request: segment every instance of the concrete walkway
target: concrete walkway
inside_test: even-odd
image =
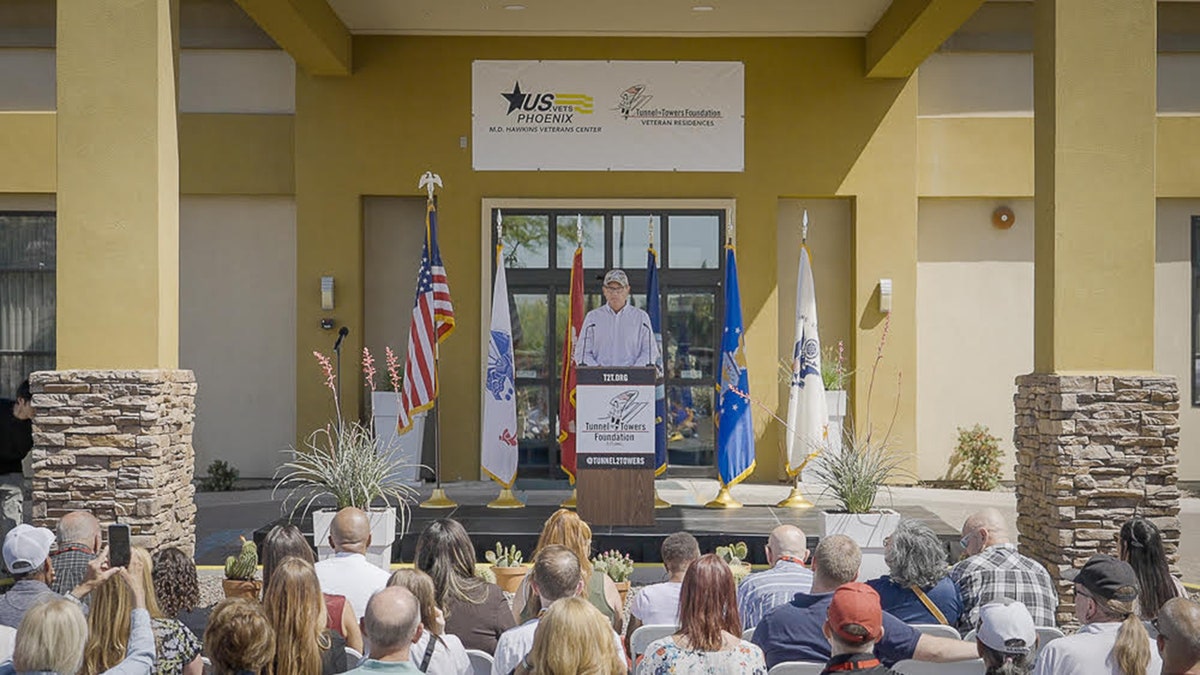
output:
[[[270,490],[247,490],[230,492],[197,494],[197,562],[202,565],[223,564],[224,558],[237,550],[239,535],[249,537],[255,529],[284,515],[281,493],[273,498]],[[1010,522],[1015,524],[1016,510],[1015,493],[1010,490],[979,492],[914,487],[883,489],[877,502],[881,506],[908,505],[922,506],[936,514],[951,527],[958,529],[967,515],[984,507],[995,507],[1008,516]],[[1200,583],[1200,499],[1190,497],[1182,499],[1180,567],[1186,582]],[[668,501],[681,506],[701,506],[716,495],[719,485],[712,479],[668,479],[657,482],[659,494]],[[569,495],[565,482],[518,480],[515,490],[517,497],[531,504],[557,504]],[[445,484],[450,499],[466,504],[483,504],[495,497],[499,487],[489,481]],[[734,497],[745,504],[773,504],[786,497],[790,488],[782,485],[742,484],[732,490]],[[815,485],[804,492],[820,508],[832,504]],[[426,487],[422,490],[422,499],[427,497],[432,488]]]

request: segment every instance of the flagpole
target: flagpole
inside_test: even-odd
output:
[[[511,488],[502,486],[500,492],[496,499],[488,503],[486,507],[492,509],[513,509],[524,508],[525,504],[516,497]],[[502,256],[502,211],[497,208],[496,223],[496,231],[497,243],[495,260],[498,267],[504,264]],[[496,310],[494,306],[492,309],[493,315]]]
[[[434,455],[435,465],[434,469],[435,487],[429,499],[419,504],[420,508],[435,509],[457,508],[458,504],[449,498],[442,486],[440,472],[440,395],[434,399],[433,411],[434,433]],[[427,189],[427,200],[433,203],[435,211],[437,206],[437,199],[434,193],[435,185],[442,185],[439,175],[427,173],[422,177],[420,185]],[[434,351],[433,370],[433,381],[440,384],[439,374],[440,352],[440,345],[435,335],[433,347]]]
[[[661,497],[658,492],[657,487],[657,475],[656,477],[654,492],[654,509],[661,509],[669,508],[673,505]],[[652,215],[648,217],[648,246],[650,250],[654,250],[654,221]],[[664,413],[662,423],[665,430],[667,411],[664,406]],[[665,390],[665,371],[658,376],[663,379],[663,385]],[[661,328],[661,303],[659,306],[659,320]],[[657,444],[658,433],[656,428],[655,434]],[[665,439],[664,440],[664,453],[666,452]],[[649,305],[649,298],[647,298],[647,305]],[[646,292],[649,293],[649,287]]]
[[[795,471],[792,488],[788,496],[776,504],[776,507],[783,508],[804,509],[814,507],[813,503],[804,496],[801,490],[802,471],[808,462],[807,458]],[[802,241],[801,255],[805,255],[805,251],[809,224],[807,209],[803,210],[801,229]],[[789,433],[795,434],[794,430],[789,429]]]
[[[577,509],[577,489],[572,481],[572,490],[570,496],[560,504],[560,508]],[[577,243],[577,247],[582,248],[583,234],[582,221],[581,214],[577,214],[577,223],[576,227]],[[566,386],[565,379],[561,386]],[[570,323],[567,331],[571,330]],[[576,465],[576,474],[578,469]]]

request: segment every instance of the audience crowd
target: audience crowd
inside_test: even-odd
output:
[[[1120,527],[1115,556],[1098,554],[1061,576],[1072,584],[1076,630],[1065,636],[1054,627],[1060,597],[1045,567],[1017,552],[1002,514],[990,509],[968,516],[961,530],[962,559],[950,566],[946,547],[927,525],[903,519],[883,547],[888,573],[877,579],[859,579],[862,551],[846,535],[825,536],[810,553],[806,534],[792,524],[776,527],[766,545],[767,568],[736,583],[730,566],[716,554],[703,554],[695,537],[683,531],[661,542],[664,580],[634,592],[626,612],[612,579],[592,566],[592,529],[572,511],[560,509],[545,522],[528,574],[512,598],[476,574],[476,552],[463,526],[450,518],[433,521],[419,534],[414,567],[390,574],[366,561],[371,529],[365,512],[350,507],[335,515],[328,540],[334,554],[317,562],[310,544],[294,525],[275,526],[261,544],[262,597],[225,599],[208,613],[200,610],[196,566],[186,553],[169,547],[151,554],[135,546],[126,567],[110,566],[97,518],[82,511],[62,516],[56,531],[20,524],[3,537],[3,561],[15,583],[0,598],[0,675],[27,673],[148,675],[156,674],[323,675],[338,673],[421,673],[471,675],[490,660],[492,674],[763,674],[780,663],[807,662],[827,673],[919,673],[931,663],[965,662],[972,672],[1002,675],[1200,675],[1200,607],[1169,572],[1161,535],[1153,521],[1135,517]]]

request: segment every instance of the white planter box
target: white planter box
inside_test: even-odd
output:
[[[377,452],[388,455],[396,469],[394,474],[397,479],[409,485],[416,485],[420,483],[420,466],[426,414],[421,412],[413,417],[413,428],[403,435],[398,435],[397,430],[400,402],[395,392],[383,392],[377,391],[372,393],[372,416],[377,438]]]
[[[396,539],[396,527],[397,517],[394,507],[367,510],[371,526],[371,543],[366,554],[368,561],[386,571],[390,571],[392,547]],[[321,509],[312,512],[314,544],[317,548],[318,560],[324,560],[333,556],[334,552],[329,541],[330,526],[336,513],[335,509]]]
[[[837,534],[847,535],[858,544],[862,552],[862,560],[858,580],[863,581],[879,577],[888,572],[883,552],[884,548],[884,540],[894,532],[900,519],[900,514],[891,509],[881,509],[875,513],[859,514],[821,512],[822,537]]]

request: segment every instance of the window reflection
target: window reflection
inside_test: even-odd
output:
[[[517,401],[518,435],[520,441],[542,441],[549,440],[551,436],[551,418],[549,412],[547,387],[537,385],[523,385],[517,387]]]
[[[692,387],[672,386],[667,388],[668,461],[672,464],[707,465],[712,463],[715,444],[715,430],[713,422],[714,387],[710,386],[698,386]]]
[[[719,230],[720,222],[718,215],[670,215],[667,220],[670,228],[669,247],[669,263],[672,268],[716,269],[720,268],[720,243],[723,239]]]
[[[502,219],[504,246],[505,269],[544,269],[549,267],[549,217],[545,215],[504,215]]]
[[[648,227],[652,221],[654,230],[654,248],[659,254],[658,268],[662,268],[661,224],[659,216],[637,215],[613,215],[613,254],[614,266],[621,268],[635,268],[644,269],[647,263]]]
[[[602,215],[584,214],[581,218],[577,215],[560,215],[556,217],[557,225],[556,266],[561,269],[570,269],[573,263],[573,257],[579,241],[577,223],[581,220],[582,226],[583,265],[585,269],[596,269],[604,267],[604,219]]]
[[[685,380],[713,379],[714,375],[713,363],[714,351],[712,342],[715,331],[715,294],[711,292],[691,292],[687,293],[668,293],[666,306],[667,318],[664,339],[666,352],[664,359],[668,377]]]
[[[548,297],[543,294],[513,293],[510,308],[513,326],[515,377],[520,378],[534,378],[546,376],[546,334],[548,322]]]

